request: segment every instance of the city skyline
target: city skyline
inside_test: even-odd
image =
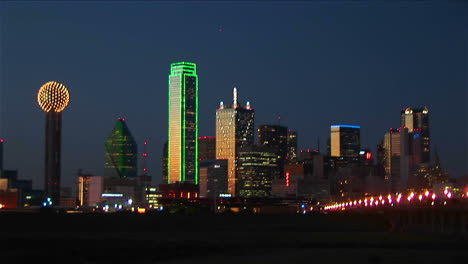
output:
[[[361,148],[370,148],[375,156],[377,146],[391,127],[400,127],[400,112],[407,107],[418,108],[429,107],[432,151],[437,146],[443,169],[450,172],[450,178],[467,174],[467,149],[459,145],[467,144],[466,119],[466,70],[467,22],[462,19],[467,7],[456,3],[427,5],[409,4],[371,4],[364,6],[349,4],[344,8],[338,5],[305,3],[285,4],[189,4],[115,3],[111,5],[84,3],[29,3],[1,3],[0,7],[2,31],[1,47],[0,138],[4,139],[4,168],[19,170],[20,178],[29,179],[40,189],[43,181],[43,113],[36,108],[34,97],[37,90],[44,82],[55,80],[67,86],[74,97],[63,122],[62,155],[62,186],[71,187],[75,185],[78,168],[97,175],[103,175],[104,152],[101,147],[116,117],[126,117],[138,144],[148,140],[151,144],[149,166],[155,184],[161,182],[162,166],[162,147],[167,138],[167,78],[169,64],[179,61],[197,62],[200,79],[200,136],[215,136],[215,112],[220,100],[228,98],[233,87],[239,88],[242,103],[247,98],[255,104],[255,129],[266,124],[278,124],[277,116],[281,116],[281,124],[298,132],[299,149],[316,148],[318,137],[323,153],[331,124],[353,124],[361,126]],[[178,21],[165,30],[163,22],[180,9],[194,20],[195,30],[189,31]],[[180,40],[180,33],[192,34],[198,38],[189,46],[173,45]],[[227,13],[230,7],[256,22],[251,24]],[[99,15],[108,8],[116,12],[103,19]],[[286,22],[262,22],[277,16]],[[78,123],[87,121],[90,129],[83,130]],[[281,34],[285,40],[277,39],[276,34]]]

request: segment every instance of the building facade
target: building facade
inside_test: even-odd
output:
[[[110,135],[105,142],[105,161],[104,176],[111,178],[135,178],[137,175],[137,170],[138,150],[137,145],[126,123],[124,118],[118,118],[118,119]]]
[[[78,202],[79,206],[91,206],[93,207],[99,205],[101,201],[101,196],[103,192],[104,188],[104,179],[102,176],[88,175],[78,175]]]
[[[359,152],[361,148],[360,143],[360,126],[350,125],[331,125],[331,142],[331,156],[336,157],[359,157]]]
[[[272,147],[276,149],[278,157],[278,163],[280,171],[279,177],[282,178],[284,177],[283,170],[284,164],[286,163],[288,156],[289,149],[288,146],[288,128],[284,126],[274,125],[261,125],[258,129],[258,139],[259,145]]]
[[[200,162],[200,183],[199,185],[200,197],[217,197],[221,194],[226,193],[228,188],[228,179],[227,175],[228,169],[228,160],[216,159],[210,160],[204,160]]]
[[[267,146],[260,146],[253,145],[249,146],[246,146],[239,148],[237,164],[238,181],[237,184],[237,196],[249,198],[254,197],[270,197],[272,189],[272,181],[279,178],[279,173],[278,156],[275,148]]]
[[[199,142],[198,141],[199,149],[199,161],[216,159],[216,137],[214,136],[204,136],[198,138]]]
[[[171,63],[171,72],[169,76],[169,107],[168,111],[169,115],[168,144],[168,172],[167,183],[186,182],[194,184],[198,184],[198,78],[196,64],[188,62]]]
[[[414,144],[413,153],[421,157],[415,162],[420,163],[425,163],[429,164],[431,162],[430,153],[430,142],[429,119],[429,111],[427,107],[417,109],[409,107],[402,110],[401,113],[401,127],[405,127],[408,128],[408,133],[412,133],[414,138],[419,140],[420,142],[418,145],[416,141]]]
[[[249,146],[254,144],[254,110],[248,101],[244,107],[237,101],[237,90],[235,87],[233,91],[234,99],[232,105],[224,105],[222,101],[219,108],[216,112],[216,159],[228,159],[228,191],[232,196],[236,196],[237,168],[238,149],[244,146]]]

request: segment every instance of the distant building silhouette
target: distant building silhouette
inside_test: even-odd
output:
[[[165,141],[164,146],[163,144],[162,159],[162,183],[167,183],[168,181],[168,141]]]
[[[292,130],[288,129],[287,141],[288,149],[287,158],[288,162],[294,162],[297,160],[298,144],[298,136],[297,132]]]
[[[204,136],[198,138],[199,152],[199,161],[216,159],[216,137],[214,136]]]
[[[3,162],[3,158],[4,152],[3,152],[4,139],[0,139],[0,178],[3,178],[3,169],[4,171]]]

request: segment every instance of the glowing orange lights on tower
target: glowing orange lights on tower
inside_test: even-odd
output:
[[[64,110],[68,106],[70,99],[69,90],[63,84],[53,81],[51,81],[44,84],[40,89],[37,96],[38,102],[40,107],[46,112],[54,111],[55,112],[60,112]]]

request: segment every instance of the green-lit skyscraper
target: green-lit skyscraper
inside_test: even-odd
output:
[[[199,180],[198,173],[198,78],[196,68],[196,64],[187,62],[171,63],[171,72],[169,76],[169,120],[168,139],[168,179],[167,183],[186,182],[197,184]]]
[[[133,178],[137,176],[137,157],[138,159],[137,145],[126,123],[124,118],[119,118],[111,134],[107,139],[105,143],[105,163],[104,176],[112,178]]]

